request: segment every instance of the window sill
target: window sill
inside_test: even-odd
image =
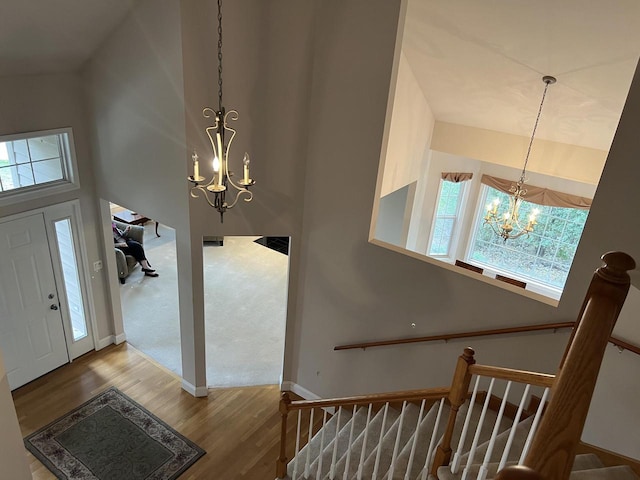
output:
[[[368,241],[374,245],[384,248],[451,271],[483,282],[540,302],[554,307],[558,307],[561,292],[554,292],[552,297],[552,292],[544,293],[540,293],[544,290],[537,288],[533,283],[531,288],[524,289],[496,279],[488,275],[495,275],[495,272],[485,270],[485,273],[481,274],[456,266],[450,261],[446,261],[434,258],[373,238]]]

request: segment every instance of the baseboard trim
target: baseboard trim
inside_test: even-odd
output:
[[[294,382],[288,381],[282,381],[280,387],[281,391],[289,391],[299,396],[305,400],[318,400],[323,398],[318,395],[299,385]],[[322,407],[329,415],[334,415],[336,410],[335,407]]]
[[[96,350],[100,350],[110,345],[114,344],[115,340],[115,336],[111,335],[109,336],[98,340],[96,347]]]
[[[95,350],[100,350],[110,345],[114,344],[118,345],[126,341],[126,335],[127,334],[123,333],[116,336],[114,335],[110,335],[107,337],[98,340]]]
[[[281,391],[290,391],[301,397],[306,400],[316,400],[321,399],[321,397],[294,382],[288,381],[282,381],[280,387]]]
[[[208,396],[208,387],[196,387],[190,383],[183,379],[182,382],[182,389],[188,393],[195,397],[204,397]]]

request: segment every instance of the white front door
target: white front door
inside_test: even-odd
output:
[[[3,353],[8,379],[11,389],[15,389],[68,362],[69,360],[59,303],[43,215],[37,214],[0,224],[0,349]]]

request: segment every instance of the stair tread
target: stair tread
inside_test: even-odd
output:
[[[572,470],[573,472],[578,471],[596,469],[604,467],[604,466],[598,457],[593,454],[582,454],[576,456]],[[457,480],[462,478],[462,469],[456,474],[452,473],[448,465],[438,469],[438,474],[439,480]],[[497,473],[499,462],[492,462],[487,465],[487,478],[493,478]],[[475,464],[471,465],[468,471],[467,478],[473,479],[477,477],[478,472],[481,465],[479,462]],[[506,466],[512,466],[518,464],[517,460],[507,461]]]
[[[595,469],[577,471],[571,473],[570,478],[572,480],[638,480],[639,478],[629,466],[625,465],[620,466],[606,467]]]

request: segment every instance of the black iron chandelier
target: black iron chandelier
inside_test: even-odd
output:
[[[203,110],[203,117],[208,118],[214,118],[215,122],[205,130],[210,141],[213,153],[212,165],[213,169],[213,175],[210,181],[206,183],[206,178],[200,175],[199,164],[199,157],[195,149],[192,156],[193,164],[193,175],[187,178],[193,185],[190,190],[191,197],[196,198],[202,195],[210,205],[219,212],[221,221],[226,210],[234,207],[242,196],[245,202],[250,202],[253,198],[253,194],[248,188],[256,183],[250,176],[250,156],[245,152],[243,159],[243,177],[235,183],[232,179],[233,173],[229,168],[229,153],[231,145],[236,134],[236,130],[230,126],[230,122],[238,120],[239,116],[236,110],[227,111],[223,105],[222,94],[223,90],[222,63],[222,0],[218,0],[218,97],[219,103],[217,111],[207,106]],[[232,203],[227,203],[227,194],[231,192],[230,187],[234,188],[237,193]]]

